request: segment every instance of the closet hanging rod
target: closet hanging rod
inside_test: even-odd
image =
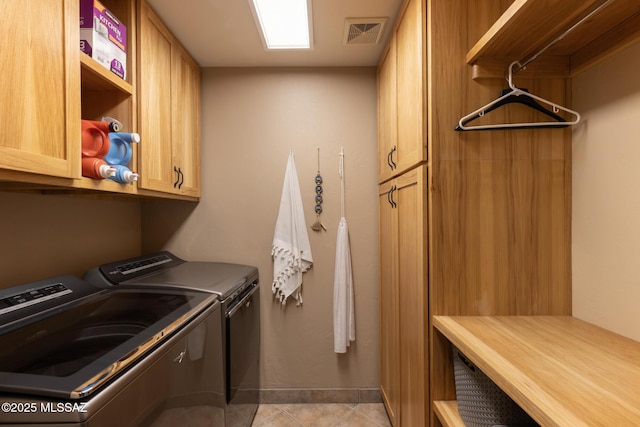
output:
[[[516,69],[512,70],[514,74],[525,68],[528,64],[532,62],[554,45],[563,39],[569,34],[573,31],[579,26],[592,17],[611,4],[615,0],[607,0],[576,23],[555,39],[525,61],[517,61],[519,62]]]

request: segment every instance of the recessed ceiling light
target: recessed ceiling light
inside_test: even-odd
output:
[[[311,49],[311,0],[249,0],[252,6],[252,10],[260,28],[264,44],[267,49]]]

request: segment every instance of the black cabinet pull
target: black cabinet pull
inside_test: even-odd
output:
[[[393,153],[397,151],[397,148],[394,144],[394,146],[390,152],[389,155],[389,159],[391,163],[391,165],[390,165],[392,170],[395,170],[397,166],[395,162],[393,160]]]
[[[180,177],[180,181],[178,185],[178,189],[180,189],[184,182],[184,175],[180,168],[178,168],[178,172]]]
[[[397,207],[397,203],[395,201],[393,197],[393,193],[395,192],[397,188],[396,185],[393,185],[390,190],[388,194],[388,198],[392,208],[396,208]]]
[[[176,174],[176,179],[173,184],[173,187],[176,188],[180,179],[180,174],[178,170],[179,169],[174,165],[173,169]]]

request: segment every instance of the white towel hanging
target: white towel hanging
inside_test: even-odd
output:
[[[351,342],[355,341],[355,322],[353,280],[348,228],[345,216],[345,195],[344,172],[344,150],[341,148],[340,157],[339,173],[341,180],[341,217],[337,233],[335,267],[334,280],[334,351],[337,353],[345,353]]]
[[[313,260],[305,221],[302,201],[293,150],[289,155],[283,186],[280,204],[274,235],[272,247],[273,267],[273,276],[272,291],[284,305],[288,297],[293,294],[296,300],[296,305],[300,305],[302,301],[301,287],[303,274],[312,266]]]

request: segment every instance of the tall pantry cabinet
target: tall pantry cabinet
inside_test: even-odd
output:
[[[499,97],[506,85],[503,68],[493,76],[475,75],[476,68],[467,65],[467,53],[511,4],[512,0],[406,0],[386,51],[378,66],[380,222],[380,347],[380,377],[382,397],[394,427],[441,426],[431,410],[432,401],[455,399],[450,343],[432,328],[433,315],[538,315],[571,313],[570,249],[571,129],[537,129],[460,132],[453,130],[461,117]],[[516,74],[515,84],[560,105],[571,106],[567,77],[550,74],[541,76],[529,70]],[[531,110],[506,107],[482,118],[495,123],[537,121]],[[418,130],[422,131],[416,154],[407,169],[399,167],[401,146]],[[423,44],[417,52],[411,44],[418,38],[409,36],[406,25],[412,9],[418,11]],[[401,77],[406,67],[402,53],[414,49],[408,66],[421,67],[420,76]],[[411,192],[402,193],[408,172],[417,174]],[[515,52],[510,60],[518,60],[532,52]],[[407,200],[421,205],[422,211],[404,205]],[[412,234],[403,229],[401,223],[414,224]]]
[[[427,329],[428,325],[427,267],[426,208],[426,165],[420,165],[379,186],[380,248],[380,281],[381,320],[380,329],[381,353],[381,392],[393,425],[425,425],[428,415],[427,402],[428,366],[425,362],[428,357]]]
[[[393,426],[411,426],[426,425],[428,418],[428,351],[427,236],[425,110],[425,35],[423,0],[410,0],[404,4],[378,71],[378,118],[379,126],[378,141],[379,171],[380,291],[380,364],[381,393]]]

